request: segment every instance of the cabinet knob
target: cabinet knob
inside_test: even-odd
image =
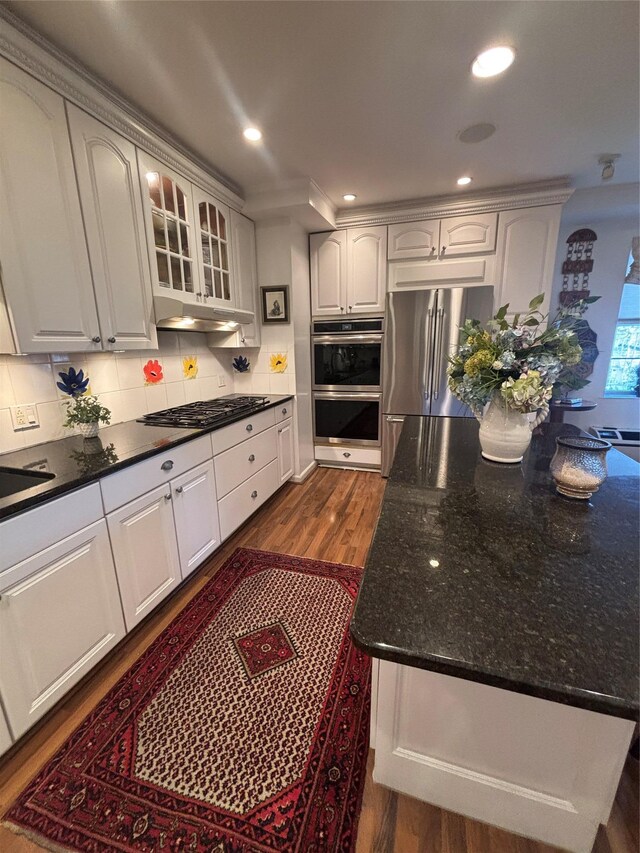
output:
[[[282,414],[285,415],[287,414],[287,409],[286,407],[282,409]]]
[[[174,464],[172,460],[167,460],[161,464],[161,470],[168,471],[172,469],[174,465]]]
[[[111,344],[117,343],[116,342],[116,338],[115,336],[111,336],[108,338],[108,342]]]
[[[441,253],[441,255],[444,255],[446,251],[447,246],[442,246]]]
[[[248,457],[248,461],[250,462],[254,462],[255,460],[255,456],[256,455],[252,454]]]
[[[251,432],[253,429],[253,428],[252,424],[247,424],[246,426],[246,430],[247,432]]]
[[[95,343],[100,343],[101,341],[101,337],[99,336],[95,336],[92,338],[92,342]]]
[[[172,498],[171,493],[169,493],[164,495],[165,501],[171,501]]]
[[[346,458],[350,458],[351,454],[350,452],[345,451],[344,453],[343,451],[343,456]]]
[[[176,491],[179,495],[180,494],[183,492],[183,488],[182,486],[178,486],[177,488],[176,486]]]
[[[344,310],[344,309],[341,305],[340,310],[342,313]]]
[[[353,311],[352,310],[352,306],[350,304],[348,307],[349,312]]]
[[[251,496],[253,499],[257,498],[258,494],[259,493],[255,490],[251,493]]]

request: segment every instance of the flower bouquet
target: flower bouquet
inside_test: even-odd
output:
[[[484,456],[494,461],[519,462],[529,443],[532,429],[546,417],[554,385],[565,368],[580,361],[582,353],[570,315],[563,311],[545,328],[546,317],[538,310],[544,299],[544,293],[532,299],[526,314],[516,314],[511,321],[507,320],[508,305],[502,306],[484,329],[478,320],[467,320],[461,330],[461,343],[457,353],[449,357],[448,382],[450,391],[471,409],[481,422],[480,439]],[[586,301],[595,301],[595,296]]]
[[[111,413],[108,409],[100,404],[96,396],[88,394],[89,379],[82,370],[77,371],[71,366],[68,373],[60,372],[57,387],[72,398],[73,402],[65,402],[67,413],[64,426],[69,428],[76,427],[85,438],[92,438],[97,436],[100,423],[110,423]]]

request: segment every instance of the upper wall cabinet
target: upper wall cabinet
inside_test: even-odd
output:
[[[256,320],[250,324],[242,325],[237,346],[254,347],[260,346],[261,339],[260,330],[260,307],[258,302],[257,262],[256,249],[255,222],[232,210],[230,214],[230,220],[232,255],[233,264],[232,268],[236,303],[236,307],[254,312]]]
[[[389,260],[417,258],[440,259],[447,257],[493,253],[496,248],[497,213],[484,213],[390,225],[388,256]]]
[[[102,341],[105,349],[148,349],[157,347],[157,337],[153,319],[150,269],[135,149],[134,145],[71,104],[67,104],[69,125],[96,297]]]
[[[195,253],[197,258],[200,283],[198,298],[205,303],[229,307],[234,304],[230,273],[229,228],[229,209],[196,186],[192,186],[194,220],[197,229]]]
[[[544,314],[548,313],[562,206],[556,204],[543,206],[519,209],[500,213],[497,250],[497,280],[495,294],[495,308],[508,303],[510,313],[526,312],[531,299],[541,293],[545,293],[545,301],[539,310]]]
[[[2,116],[0,127],[0,257],[3,283],[16,349],[25,352],[101,350],[101,337],[63,100],[60,96],[4,59],[0,59],[0,100]]]
[[[178,296],[185,302],[198,302],[202,300],[198,265],[194,262],[195,256],[194,247],[198,232],[194,225],[191,185],[187,180],[138,149],[138,160],[151,267],[153,290],[159,295]]]
[[[334,316],[349,314],[378,313],[384,310],[386,286],[386,255],[387,233],[386,226],[374,226],[310,235],[311,288],[312,316]]]

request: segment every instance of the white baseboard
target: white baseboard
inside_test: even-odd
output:
[[[316,461],[314,459],[303,471],[298,474],[294,474],[290,479],[290,481],[299,484],[303,483],[311,474],[318,466]]]

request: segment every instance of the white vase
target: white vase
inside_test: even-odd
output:
[[[479,436],[483,457],[494,462],[509,463],[520,463],[530,443],[532,431],[546,416],[548,409],[542,410],[538,413],[521,413],[505,405],[500,395],[496,394],[486,406],[481,417],[477,417],[480,422]]]
[[[86,423],[81,423],[77,424],[80,433],[85,439],[94,438],[98,435],[99,428],[99,424],[96,420],[96,422]]]

